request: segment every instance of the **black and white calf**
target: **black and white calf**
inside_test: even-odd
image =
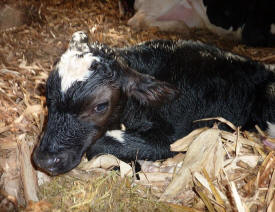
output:
[[[237,125],[251,131],[256,123],[263,129],[268,129],[271,135],[275,136],[275,81],[274,67],[262,64],[199,42],[185,41],[152,41],[128,48],[116,49],[110,48],[101,44],[88,42],[88,36],[82,32],[76,32],[73,36],[68,49],[62,56],[49,76],[46,87],[46,94],[48,110],[48,122],[43,136],[33,155],[34,163],[41,169],[51,174],[55,175],[69,171],[80,163],[81,158],[85,153],[89,159],[98,154],[109,153],[127,161],[139,159],[148,160],[164,159],[173,155],[169,147],[171,143],[187,134],[195,128],[213,124],[209,122],[192,122],[198,119],[221,116]],[[124,132],[120,129],[121,123],[127,128]]]
[[[275,0],[189,0],[135,0],[135,4],[136,14],[127,22],[132,26],[136,28],[142,28],[148,26],[156,26],[163,30],[184,32],[182,31],[187,31],[191,28],[206,28],[215,33],[222,36],[229,36],[236,39],[242,40],[245,44],[255,46],[275,46]]]

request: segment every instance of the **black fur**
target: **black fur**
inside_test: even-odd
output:
[[[52,72],[47,82],[47,103],[49,110],[49,118],[45,133],[34,153],[34,161],[41,169],[54,175],[66,172],[75,167],[85,152],[89,160],[97,154],[109,153],[127,161],[139,159],[148,160],[164,159],[175,154],[170,151],[170,144],[197,128],[204,126],[211,126],[213,122],[194,122],[194,120],[205,118],[221,116],[244,129],[253,130],[255,123],[265,130],[267,126],[266,121],[275,123],[275,94],[274,90],[275,82],[275,73],[264,65],[249,59],[230,54],[214,47],[197,42],[185,41],[153,41],[127,48],[113,49],[97,44],[90,44],[92,54],[102,57],[100,65],[93,66],[94,72],[87,81],[74,83],[64,94],[60,90],[60,78],[56,69]],[[111,111],[105,121],[99,121],[106,112],[95,113],[93,108],[104,100],[95,103],[101,88],[114,92],[112,101],[108,102]],[[123,141],[120,141],[104,132],[112,130],[119,130],[122,122],[127,130],[122,134]],[[42,161],[51,159],[58,156],[59,160],[53,165]]]
[[[275,0],[241,0],[243,1],[235,0],[203,0],[204,5],[207,7],[207,15],[211,23],[217,26],[221,27],[225,29],[230,29],[237,30],[238,28],[242,28],[242,40],[245,44],[253,46],[275,46],[275,35],[270,32],[271,28],[271,24],[275,24]]]

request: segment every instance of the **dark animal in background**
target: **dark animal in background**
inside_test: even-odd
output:
[[[174,155],[170,150],[170,144],[186,135],[196,128],[204,126],[212,126],[213,122],[192,122],[198,119],[221,116],[246,130],[252,130],[257,123],[263,130],[268,129],[270,135],[275,136],[275,77],[274,66],[261,64],[244,57],[239,56],[199,42],[187,41],[149,41],[136,46],[124,48],[111,48],[98,43],[89,43],[87,34],[77,31],[73,36],[68,49],[56,64],[47,81],[46,92],[48,111],[48,121],[44,134],[33,155],[33,160],[37,167],[53,175],[67,172],[79,164],[82,157],[85,153],[89,159],[99,154],[106,153],[112,154],[123,160],[129,161],[138,159],[147,160],[154,160],[167,158]],[[127,128],[124,132],[120,129],[121,123]]]
[[[134,11],[134,0],[120,0],[118,1],[119,13],[121,17],[127,14],[128,13],[132,14]]]
[[[189,0],[135,0],[135,8],[137,12],[128,22],[132,27],[141,29],[147,26],[156,26],[163,30],[184,32],[189,30],[191,28],[205,28],[221,36],[226,36],[240,40],[247,45],[256,46],[275,46],[275,0]]]

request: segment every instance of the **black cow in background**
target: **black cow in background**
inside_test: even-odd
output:
[[[245,44],[253,46],[275,46],[275,0],[189,0],[135,0],[135,5],[136,13],[128,22],[132,27],[140,29],[144,28],[146,26],[156,26],[163,30],[184,32],[189,30],[191,28],[205,28],[219,35],[241,40]]]
[[[233,31],[238,31],[236,30],[241,29],[242,35],[242,40],[245,44],[253,46],[275,46],[275,0],[240,0],[242,1],[234,0],[225,1],[217,0],[203,0],[204,3],[207,9],[207,14],[211,23],[217,26],[219,26],[225,29],[233,29]]]
[[[77,31],[73,36],[68,49],[56,64],[47,81],[46,92],[48,111],[48,121],[44,134],[33,155],[33,160],[37,167],[53,175],[67,172],[79,164],[82,157],[85,153],[89,159],[96,155],[104,153],[112,154],[123,160],[154,160],[167,158],[174,155],[170,150],[170,144],[197,128],[204,126],[212,126],[212,122],[193,122],[198,119],[221,116],[246,130],[252,130],[257,123],[263,130],[267,129],[270,135],[275,136],[275,67],[271,65],[265,65],[199,42],[187,41],[167,41],[163,40],[146,42],[132,47],[113,49],[98,43],[89,43],[87,34]],[[124,132],[120,129],[121,123],[127,128]]]

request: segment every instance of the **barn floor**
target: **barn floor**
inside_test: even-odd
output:
[[[29,211],[162,211],[184,211],[185,207],[179,207],[173,204],[157,202],[157,197],[150,188],[134,184],[127,178],[121,179],[116,171],[97,172],[91,175],[89,179],[83,179],[70,174],[52,178],[50,183],[38,188],[36,183],[32,184],[28,179],[35,178],[36,174],[31,168],[30,162],[26,162],[42,131],[46,117],[45,98],[44,99],[45,82],[53,64],[65,49],[71,36],[75,31],[82,30],[89,32],[92,41],[98,41],[116,47],[131,45],[144,41],[156,39],[189,39],[202,41],[266,63],[275,63],[275,48],[253,48],[242,45],[235,41],[223,39],[206,31],[198,30],[181,34],[160,32],[156,29],[149,29],[141,31],[137,31],[127,26],[127,21],[131,14],[120,17],[117,0],[43,0],[39,1],[31,0],[3,0],[0,6],[0,168],[1,184],[4,195],[10,194],[9,199],[14,205],[23,208],[27,206]],[[39,191],[38,198],[32,193],[32,187],[36,187]],[[43,200],[36,204],[26,200]],[[188,211],[195,211],[195,209],[188,209]],[[1,12],[7,16],[1,16]]]

